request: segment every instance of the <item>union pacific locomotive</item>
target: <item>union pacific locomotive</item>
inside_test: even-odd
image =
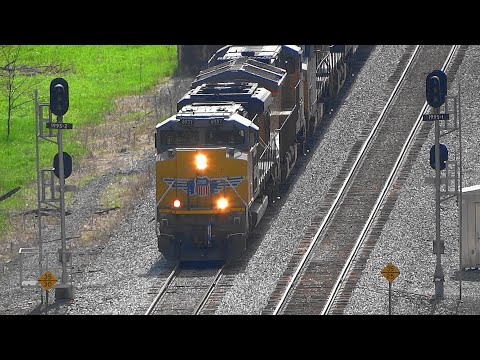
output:
[[[177,103],[177,114],[157,124],[155,140],[156,152],[156,230],[159,250],[166,259],[175,261],[224,260],[228,261],[236,258],[246,249],[249,236],[279,192],[279,186],[289,178],[299,156],[305,152],[305,143],[319,125],[328,104],[338,92],[344,83],[357,47],[353,45],[263,45],[239,46],[228,45],[218,49],[208,62],[208,67],[200,71],[191,84],[191,88]]]

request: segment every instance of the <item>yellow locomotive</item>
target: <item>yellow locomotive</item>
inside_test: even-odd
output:
[[[319,107],[326,98],[320,93],[311,91],[304,49],[294,45],[256,45],[252,46],[227,46],[219,49],[209,62],[209,67],[201,71],[192,83],[192,89],[177,102],[177,114],[156,125],[156,230],[159,250],[167,260],[193,261],[204,260],[228,260],[236,258],[246,249],[248,237],[263,216],[268,205],[278,193],[279,185],[289,177],[299,155],[303,152],[306,139],[318,124],[318,114],[323,114]],[[317,60],[309,65],[319,69],[321,63]],[[312,93],[316,99],[309,99]]]

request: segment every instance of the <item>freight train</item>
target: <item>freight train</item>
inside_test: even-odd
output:
[[[238,258],[245,250],[252,231],[261,220],[268,206],[279,195],[279,188],[290,176],[299,156],[305,153],[305,143],[319,126],[329,104],[344,84],[356,51],[357,45],[229,45],[219,48],[208,62],[208,66],[199,72],[191,84],[190,90],[178,101],[176,114],[157,124],[155,135],[156,159],[156,212],[155,225],[159,250],[168,261],[207,261],[214,260],[229,261]]]

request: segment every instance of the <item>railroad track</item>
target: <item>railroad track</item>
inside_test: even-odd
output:
[[[225,294],[233,285],[236,276],[245,264],[243,260],[231,262],[227,264],[200,264],[188,265],[177,263],[170,269],[168,277],[159,277],[158,286],[152,287],[148,294],[155,295],[148,308],[138,310],[137,313],[147,315],[213,315],[220,304]]]
[[[181,313],[214,314],[221,303],[228,290],[233,287],[236,276],[243,271],[248,262],[247,258],[252,255],[252,247],[237,261],[223,267],[221,273],[215,281],[216,284],[202,285],[203,288],[211,287],[211,289],[206,297],[200,300],[201,294],[197,295],[197,302],[202,302],[203,304],[197,311],[193,305],[189,305],[189,309],[174,308],[170,305],[164,306],[162,298],[166,298],[169,292],[179,292],[180,286],[175,291],[174,279],[179,277],[178,273],[180,269],[172,269],[169,275],[163,275],[159,277],[157,284],[150,289],[149,294],[155,297],[148,309],[142,307],[135,312],[138,314],[175,314]],[[283,202],[285,193],[288,193],[290,185],[297,175],[293,175],[289,179],[281,188],[282,200],[273,205],[269,206],[265,215],[262,226],[258,229],[255,229],[252,235],[254,245],[257,239],[262,237],[262,232],[261,228],[273,218],[277,216],[278,209]],[[355,60],[352,71],[356,73],[365,63],[374,47],[373,45],[365,45],[359,47],[355,56]],[[319,128],[308,142],[307,147],[315,147],[318,143],[322,133]],[[303,167],[307,157],[301,157],[298,165],[292,170],[295,174]],[[331,107],[335,107],[340,106],[342,95],[332,100]],[[349,88],[351,79],[347,79],[347,82],[340,92],[340,95]],[[189,276],[193,278],[196,276],[203,276],[199,273],[196,275],[192,272]],[[189,287],[184,283],[182,291]],[[192,288],[196,287],[192,281]],[[160,306],[164,310],[157,310]]]
[[[387,103],[371,130],[365,131],[354,146],[342,170],[333,183],[319,210],[304,235],[262,314],[341,314],[347,303],[368,258],[395,203],[398,193],[430,130],[432,122],[421,122],[421,116],[427,108],[425,98],[425,78],[433,69],[446,69],[447,76],[452,77],[465,50],[456,46],[437,45],[431,46],[411,46],[406,57],[402,60],[405,66],[403,71],[395,72],[388,81],[397,83]],[[447,66],[453,62],[451,75]]]
[[[220,266],[206,267],[193,267],[182,265],[178,262],[171,271],[170,275],[166,278],[162,286],[158,291],[155,297],[146,311],[144,315],[195,315],[199,314],[206,303],[214,287],[221,276],[224,265]]]

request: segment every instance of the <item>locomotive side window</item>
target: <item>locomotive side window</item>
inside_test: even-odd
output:
[[[258,132],[256,131],[250,131],[249,134],[250,132],[249,146],[252,147],[258,142]]]
[[[175,145],[176,141],[176,132],[172,130],[162,130],[164,131],[160,131],[160,144],[163,145]]]
[[[288,74],[290,74],[295,73],[296,69],[295,59],[292,57],[287,57],[285,61],[285,68]]]

